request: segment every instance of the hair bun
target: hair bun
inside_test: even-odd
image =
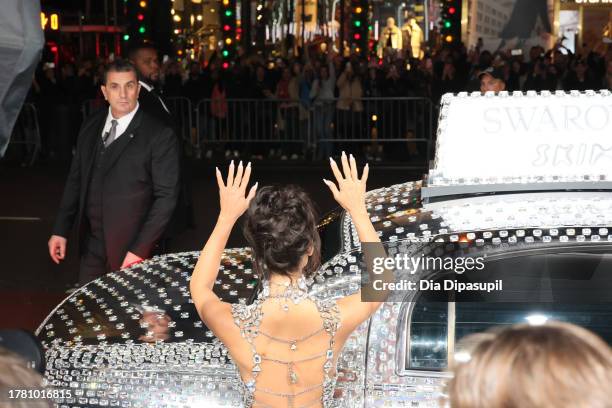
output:
[[[267,269],[277,273],[285,274],[296,271],[302,258],[311,248],[314,250],[304,271],[305,275],[310,275],[319,267],[320,259],[320,239],[316,225],[318,217],[313,203],[308,195],[300,188],[293,185],[283,187],[277,186],[266,186],[260,189],[248,208],[244,229],[244,234],[253,250],[255,269],[262,277]]]

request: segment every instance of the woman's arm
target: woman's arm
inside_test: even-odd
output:
[[[356,161],[351,154],[349,159],[343,151],[341,158],[342,166],[342,172],[335,161],[331,159],[331,168],[339,186],[329,180],[323,180],[330,189],[335,199],[349,214],[357,231],[362,247],[365,262],[370,280],[379,279],[387,283],[394,281],[393,271],[385,269],[381,275],[373,275],[374,258],[386,258],[386,252],[376,231],[373,226],[366,208],[365,201],[366,186],[369,170],[367,163],[364,168],[362,178],[358,177]],[[338,301],[341,312],[344,333],[348,334],[362,322],[371,316],[380,306],[390,293],[386,291],[372,291],[367,285],[357,292]],[[366,302],[362,301],[362,291],[367,297],[373,301]]]
[[[342,151],[341,160],[344,176],[333,158],[329,158],[332,171],[338,183],[338,187],[333,183],[327,180],[323,180],[331,190],[335,200],[351,215],[359,236],[360,242],[380,242],[380,239],[371,222],[366,208],[365,201],[366,184],[369,172],[369,168],[368,164],[365,165],[361,178],[359,178],[356,162],[352,154],[348,157]]]
[[[233,160],[229,167],[227,180],[225,184],[218,168],[216,170],[217,181],[219,186],[220,202],[220,212],[214,229],[201,253],[192,275],[190,283],[190,290],[194,304],[202,320],[208,325],[209,313],[216,309],[213,304],[221,302],[212,289],[218,274],[222,254],[234,225],[240,216],[245,212],[257,189],[257,183],[250,189],[248,194],[245,198],[246,189],[251,173],[251,167],[250,163],[244,168],[241,161],[234,175],[234,165]]]

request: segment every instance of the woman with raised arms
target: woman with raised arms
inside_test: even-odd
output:
[[[195,267],[190,284],[193,301],[203,322],[225,345],[240,374],[240,381],[245,407],[333,407],[333,395],[337,376],[336,365],[338,355],[349,335],[378,309],[382,302],[361,302],[361,291],[337,300],[316,298],[308,293],[307,280],[315,274],[320,265],[320,242],[313,203],[304,191],[294,186],[257,188],[257,183],[248,189],[251,172],[250,162],[245,168],[241,163],[235,168],[232,161],[225,181],[217,168],[216,174],[220,195],[220,212],[216,225],[203,250]],[[252,249],[254,269],[261,281],[261,290],[252,305],[232,304],[221,301],[213,291],[224,249],[231,231],[237,221],[245,212],[244,233]],[[331,167],[337,183],[324,180],[336,200],[350,215],[362,243],[381,243],[366,211],[365,198],[368,169],[366,164],[360,178],[355,159],[342,153],[341,168],[331,158]],[[365,252],[366,262],[372,257]]]

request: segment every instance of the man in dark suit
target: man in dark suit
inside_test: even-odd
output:
[[[86,120],[82,127],[53,232],[48,244],[51,258],[57,263],[65,258],[67,238],[74,224],[78,225],[81,260],[79,282],[83,284],[108,272],[128,266],[150,256],[155,245],[163,233],[175,207],[178,195],[180,173],[178,141],[173,129],[141,109],[138,103],[140,87],[134,66],[127,61],[117,60],[106,67],[102,91],[110,106],[108,111],[102,110]]]
[[[128,56],[129,60],[133,63],[137,71],[141,88],[139,99],[139,103],[144,110],[171,126],[175,126],[174,120],[170,111],[170,106],[161,93],[161,87],[159,86],[160,76],[160,64],[157,51],[155,47],[148,43],[143,43],[130,49]]]
[[[173,127],[180,141],[180,127],[170,111],[171,105],[161,92],[160,79],[160,65],[157,49],[150,43],[141,43],[131,48],[128,53],[128,57],[137,69],[141,89],[139,97],[139,103],[142,109],[159,119],[169,126]],[[168,242],[193,225],[193,213],[191,187],[191,183],[185,168],[186,163],[181,150],[181,156],[182,178],[180,182],[179,198],[174,212],[156,252],[163,253],[168,251]]]

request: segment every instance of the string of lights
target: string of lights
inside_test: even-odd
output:
[[[148,33],[147,26],[150,19],[147,0],[133,1],[123,0],[124,6],[124,15],[128,16],[128,22],[127,29],[123,36],[123,40],[127,42],[131,40],[142,41],[148,39]]]
[[[220,17],[222,32],[222,47],[221,51],[222,61],[222,67],[225,69],[229,68],[230,63],[235,56],[236,50],[237,31],[236,16],[236,0],[222,0]]]
[[[228,69],[237,56],[238,45],[261,50],[269,37],[275,38],[275,27],[269,27],[274,11],[266,0],[255,0],[250,4],[252,11],[244,14],[237,0],[220,0],[213,5],[202,0],[185,0],[176,11],[173,4],[171,19],[174,25],[171,32],[175,34],[174,45],[178,57],[193,55],[195,50],[207,46],[210,51],[215,50],[221,58],[221,64],[224,69]],[[373,23],[377,5],[368,0],[351,0],[347,5],[347,31],[344,37],[353,52],[365,57],[375,50],[378,39],[378,23]],[[440,10],[440,25],[441,39],[450,45],[461,41],[461,0],[439,0]],[[135,4],[140,9],[133,17],[135,30],[124,35],[125,40],[131,39],[135,35],[138,40],[145,40],[148,31],[147,0],[123,0],[129,4]],[[285,34],[292,33],[295,28],[289,23],[286,30],[281,28]],[[294,16],[289,9],[289,18]],[[295,1],[287,3],[289,8]],[[277,41],[281,39],[282,35],[278,35]]]

